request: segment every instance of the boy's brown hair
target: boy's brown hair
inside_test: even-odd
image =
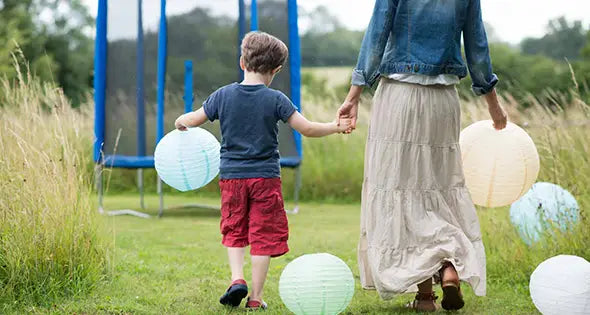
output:
[[[264,32],[255,31],[247,34],[242,41],[241,50],[246,70],[249,71],[258,73],[267,74],[285,63],[288,57],[288,48],[281,40],[271,35]]]

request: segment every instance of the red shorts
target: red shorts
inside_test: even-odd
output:
[[[288,222],[283,202],[280,178],[252,178],[250,179],[229,179],[220,181],[221,197],[222,202],[221,211],[221,221],[220,226],[223,237],[222,244],[227,247],[242,247],[251,246],[250,255],[276,257],[287,253],[289,249],[287,244],[288,236]]]

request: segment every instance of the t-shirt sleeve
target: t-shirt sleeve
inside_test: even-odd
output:
[[[297,109],[295,106],[287,96],[282,93],[279,93],[279,95],[277,103],[277,115],[278,119],[279,119],[286,123],[288,120],[293,114]]]
[[[219,94],[220,94],[219,90],[210,95],[205,101],[203,104],[203,108],[206,115],[208,119],[212,122],[219,118],[219,108],[220,98]]]

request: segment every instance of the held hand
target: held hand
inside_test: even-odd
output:
[[[344,102],[341,106],[338,111],[338,124],[340,124],[342,120],[346,119],[350,119],[350,126],[344,133],[350,134],[356,127],[356,125],[358,114],[358,110],[359,102],[363,87],[359,86],[352,85],[346,98]]]
[[[348,134],[352,132],[356,127],[356,123],[358,115],[358,101],[345,101],[341,106],[338,111],[338,125],[347,124],[347,128],[344,128],[342,132]],[[340,131],[340,125],[339,128]]]
[[[336,125],[338,133],[345,133],[347,134],[352,132],[352,120],[347,118],[343,119],[338,119],[333,123]]]

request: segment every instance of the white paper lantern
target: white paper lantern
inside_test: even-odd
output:
[[[509,205],[518,199],[527,192],[537,179],[540,166],[539,156],[533,141],[523,129],[512,123],[508,123],[507,127],[500,131],[494,129],[492,120],[476,122],[464,129],[461,133],[460,140],[465,178],[467,187],[475,204],[487,207],[497,207]]]
[[[281,275],[279,283],[279,292],[282,300],[289,310],[298,315],[327,315],[338,314],[346,309],[351,300],[354,293],[355,283],[352,273],[346,263],[337,257],[326,253],[304,255],[295,259],[286,266]]]
[[[532,300],[535,305],[540,312],[545,315],[575,315],[590,314],[590,263],[581,257],[565,255],[561,255],[550,258],[539,265],[531,275],[529,287]]]
[[[186,131],[174,130],[161,139],[157,146],[154,154],[156,171],[162,180],[169,185],[180,191],[187,191],[197,189],[206,185],[217,176],[219,172],[220,160],[220,145],[216,138],[210,133],[204,129],[200,128],[190,128]]]

